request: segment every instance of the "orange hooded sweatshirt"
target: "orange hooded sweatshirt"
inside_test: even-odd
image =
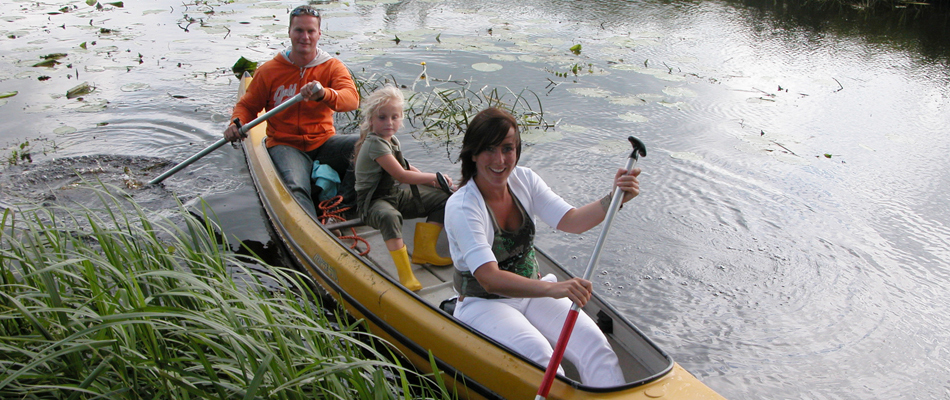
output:
[[[262,109],[269,110],[296,95],[304,85],[315,80],[319,81],[325,88],[325,97],[319,101],[302,101],[267,119],[267,131],[266,146],[285,145],[307,152],[317,149],[330,137],[335,134],[333,119],[333,112],[345,112],[355,110],[359,105],[359,94],[348,70],[343,62],[331,56],[320,48],[316,57],[304,68],[296,67],[287,56],[289,49],[278,54],[272,59],[258,68],[247,91],[234,108],[232,118],[239,118],[242,124],[249,122],[256,118]]]

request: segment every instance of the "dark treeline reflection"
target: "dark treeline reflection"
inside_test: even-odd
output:
[[[887,0],[823,0],[811,1],[789,0],[723,0],[728,4],[732,4],[761,12],[761,17],[784,29],[795,29],[805,28],[818,33],[831,33],[842,36],[862,36],[870,43],[879,43],[920,53],[924,57],[950,62],[950,1],[942,0],[928,3],[914,2],[909,3]]]

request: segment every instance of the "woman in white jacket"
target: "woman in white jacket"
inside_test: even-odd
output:
[[[477,330],[543,366],[547,365],[572,302],[582,306],[591,298],[592,283],[579,277],[557,283],[553,276],[539,277],[533,242],[535,230],[533,219],[536,215],[548,225],[567,232],[582,233],[604,221],[610,201],[610,196],[575,209],[551,190],[540,177],[528,168],[517,166],[521,151],[521,140],[516,120],[508,112],[490,107],[476,115],[467,127],[460,155],[462,166],[461,188],[447,201],[445,223],[452,259],[456,262],[455,287],[460,296],[453,315]],[[599,387],[616,386],[625,383],[617,358],[603,334],[586,314],[581,312],[564,355],[578,368],[582,384]],[[612,184],[624,191],[623,203],[639,194],[639,168],[629,171],[618,169]]]

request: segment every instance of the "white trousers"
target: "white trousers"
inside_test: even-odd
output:
[[[466,297],[457,303],[454,315],[466,324],[545,367],[549,362],[559,335],[572,303],[569,299],[538,298],[492,299]],[[609,387],[621,385],[625,382],[617,357],[601,331],[586,313],[580,312],[564,355],[578,370],[583,384],[596,387]],[[563,369],[559,367],[558,373],[563,375]]]

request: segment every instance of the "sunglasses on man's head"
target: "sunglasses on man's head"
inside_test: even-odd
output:
[[[320,17],[319,11],[311,7],[307,6],[300,6],[291,11],[290,16],[294,16],[294,17],[302,15],[308,15],[316,17]]]

